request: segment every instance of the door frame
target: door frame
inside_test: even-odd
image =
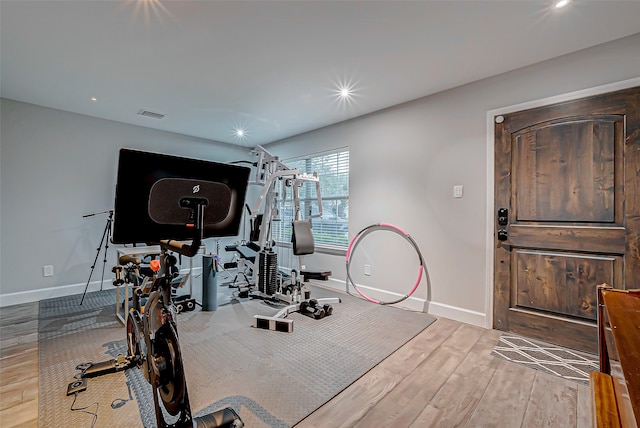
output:
[[[495,153],[494,117],[520,111],[578,99],[625,89],[640,85],[640,77],[567,93],[494,109],[487,111],[486,116],[487,144],[487,180],[486,185],[487,189],[486,202],[486,242],[485,315],[485,328],[493,330],[494,275],[494,247],[495,221],[494,204],[495,182],[494,163]]]

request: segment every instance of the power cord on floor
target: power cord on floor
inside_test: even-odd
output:
[[[95,425],[97,421],[98,416],[97,411],[98,413],[99,404],[98,402],[94,402],[84,407],[74,408],[79,392],[76,392],[72,395],[74,395],[74,399],[72,404],[71,405],[71,411],[78,411],[89,414],[93,416],[93,420],[91,426],[93,428]],[[87,408],[88,409],[93,406],[94,404],[96,407],[95,412],[88,411]]]
[[[117,409],[125,405],[128,401],[132,401],[133,399],[131,389],[129,382],[126,383],[128,390],[128,395],[129,395],[128,399],[124,399],[118,398],[112,401],[111,406],[112,409]]]

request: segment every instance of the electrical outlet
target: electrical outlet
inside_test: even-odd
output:
[[[463,196],[463,186],[461,185],[454,185],[453,188],[453,197],[456,198],[462,198]]]
[[[365,264],[364,267],[364,275],[369,276],[371,275],[371,265],[367,264]]]
[[[46,277],[50,277],[54,275],[53,266],[51,265],[45,265],[47,266],[43,266],[43,276]]]

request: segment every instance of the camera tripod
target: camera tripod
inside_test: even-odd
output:
[[[96,215],[108,213],[109,215],[105,227],[93,264],[92,263],[90,274],[86,284],[80,304],[82,305],[88,289],[89,284],[95,268],[99,255],[104,243],[104,257],[103,261],[102,274],[100,284],[100,288],[101,292],[103,284],[105,268],[107,260],[107,254],[109,246],[109,238],[111,234],[114,210],[109,210],[103,212],[84,215],[83,218],[94,216]]]

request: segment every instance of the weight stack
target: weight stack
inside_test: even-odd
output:
[[[270,296],[276,294],[277,280],[277,254],[270,250],[264,250],[259,253],[259,269],[258,288],[260,292]]]

